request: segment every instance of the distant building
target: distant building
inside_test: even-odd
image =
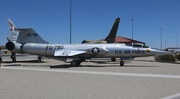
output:
[[[139,43],[145,45],[145,43],[140,41],[134,40],[124,37],[120,36],[116,36],[115,41],[117,43],[133,43],[131,42],[135,43]]]
[[[132,45],[132,42],[134,44],[145,45],[145,43],[140,41],[134,40],[124,37],[120,36],[116,36],[115,39],[115,43],[125,43],[127,45]],[[101,40],[84,40],[83,39],[82,44],[105,44],[108,42],[104,39],[99,39]]]
[[[6,49],[7,48],[3,45],[0,45],[1,50],[2,49]]]

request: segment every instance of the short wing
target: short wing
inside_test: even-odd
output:
[[[81,54],[86,53],[86,51],[56,51],[54,54],[54,56],[70,56],[68,57],[72,56],[75,56]]]

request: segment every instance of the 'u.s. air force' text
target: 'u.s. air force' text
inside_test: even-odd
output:
[[[115,54],[145,54],[147,52],[144,50],[122,50],[124,51],[120,50],[115,50]],[[131,53],[131,51],[132,51],[132,52]]]

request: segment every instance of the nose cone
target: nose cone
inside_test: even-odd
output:
[[[158,49],[152,49],[152,52],[156,55],[164,55],[168,54],[172,55],[172,53],[171,52]]]

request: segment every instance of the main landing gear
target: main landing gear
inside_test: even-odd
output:
[[[120,60],[120,66],[124,66],[124,61],[122,60]]]
[[[16,62],[16,58],[15,53],[12,53],[10,58],[12,59],[12,62]]]
[[[78,58],[79,59],[73,59],[71,62],[71,66],[79,66],[82,61]]]
[[[116,61],[116,58],[111,58],[111,61],[114,62]]]
[[[38,56],[38,62],[42,62],[42,60],[43,56]]]

